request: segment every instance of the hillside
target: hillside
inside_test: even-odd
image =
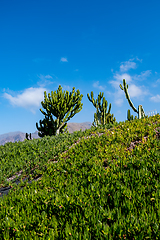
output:
[[[87,130],[57,136],[45,137],[41,139],[25,140],[22,142],[8,143],[0,147],[1,170],[0,179],[1,194],[3,189],[9,189],[8,195],[0,197],[0,239],[10,240],[11,239],[55,239],[59,240],[64,239],[133,239],[137,240],[150,239],[160,239],[160,225],[159,221],[160,217],[160,185],[159,181],[160,171],[160,115],[158,114],[152,117],[111,124],[95,128],[85,129]]]

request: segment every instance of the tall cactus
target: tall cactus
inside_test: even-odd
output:
[[[94,100],[93,95],[93,90],[91,93],[91,99],[88,92],[87,96],[90,102],[92,102],[97,111],[96,112],[94,115],[94,123],[93,121],[92,125],[97,127],[99,125],[104,125],[111,122],[112,123],[116,121],[115,117],[114,119],[113,117],[113,113],[111,116],[110,112],[111,108],[111,104],[109,104],[109,108],[107,113],[107,107],[108,103],[103,96],[104,93],[102,93],[100,92],[98,96],[98,100]],[[103,101],[101,105],[101,101],[102,97],[103,97]]]
[[[37,134],[41,137],[48,136],[57,135],[60,133],[64,133],[67,127],[67,121],[68,121],[77,113],[81,111],[82,107],[83,104],[81,102],[83,95],[80,95],[80,93],[78,89],[76,93],[74,86],[70,95],[68,91],[66,91],[62,92],[62,88],[60,84],[56,94],[56,91],[51,91],[51,96],[49,92],[48,96],[48,98],[45,90],[44,95],[44,103],[43,101],[41,102],[42,106],[46,111],[45,113],[41,108],[40,110],[45,116],[45,118],[41,121],[40,119],[40,127],[38,127],[38,123],[36,123],[36,128],[40,131],[42,132]],[[52,115],[56,117],[58,119],[53,120],[53,119]]]
[[[127,91],[128,87],[128,83],[126,86],[126,82],[124,78],[123,81],[123,88],[121,84],[119,85],[122,90],[124,90],[127,101],[128,99],[129,104],[136,113],[138,113],[138,119],[140,119],[144,117],[145,117],[144,110],[141,104],[140,106],[139,104],[138,109],[139,110],[136,109],[130,99],[130,97],[128,93],[128,89]]]

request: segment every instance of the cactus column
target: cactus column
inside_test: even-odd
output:
[[[81,102],[83,95],[80,95],[80,93],[78,89],[76,93],[74,87],[72,91],[69,96],[69,92],[67,91],[63,93],[62,90],[62,86],[61,88],[60,84],[56,94],[56,91],[49,93],[47,98],[46,90],[44,93],[44,103],[43,101],[41,102],[42,106],[46,111],[45,113],[41,108],[40,110],[45,116],[45,120],[44,118],[42,122],[40,119],[40,127],[38,127],[38,123],[36,123],[36,128],[40,131],[42,132],[37,134],[41,137],[43,137],[47,135],[51,136],[54,135],[58,135],[59,133],[63,133],[66,129],[67,125],[67,121],[68,121],[77,113],[81,111],[82,107],[83,104]],[[56,117],[58,119],[53,120],[53,119],[52,115]]]
[[[97,111],[94,115],[94,121],[93,125],[95,124],[96,128],[99,125],[104,125],[111,122],[112,123],[116,121],[116,120],[117,119],[113,118],[113,113],[111,116],[110,112],[111,108],[111,104],[109,104],[109,109],[107,113],[107,107],[108,103],[103,96],[104,93],[102,93],[100,92],[98,96],[98,101],[96,98],[96,101],[94,100],[93,95],[93,90],[91,93],[91,98],[89,97],[89,93],[87,94],[88,100],[92,102],[94,106],[97,110]],[[102,96],[103,97],[103,101],[101,106],[101,102]]]
[[[138,106],[138,110],[136,109],[130,99],[130,97],[128,93],[128,89],[127,91],[128,87],[128,83],[126,86],[126,82],[124,78],[123,81],[123,88],[121,84],[119,85],[122,90],[124,90],[127,101],[128,99],[129,104],[133,110],[137,113],[138,113],[138,119],[140,119],[144,117],[145,117],[144,111],[142,105],[140,105]]]

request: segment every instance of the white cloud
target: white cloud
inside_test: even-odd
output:
[[[61,85],[62,89],[62,92],[67,91],[72,92],[73,88],[72,86],[72,88],[68,85],[60,84],[58,85]],[[76,88],[75,91],[76,93]],[[65,89],[65,90],[64,91],[64,89]]]
[[[136,63],[132,61],[135,59],[129,59],[129,61],[123,62],[122,63],[120,66],[120,71],[123,72],[128,71],[130,69],[135,69],[136,67]]]
[[[93,86],[94,87],[97,89],[101,89],[99,90],[103,91],[105,90],[105,87],[99,85],[99,81],[98,81],[94,83]]]
[[[53,84],[54,82],[49,80],[49,79],[53,79],[54,78],[50,75],[43,75],[41,74],[37,77],[39,77],[41,81],[40,80],[37,84],[41,87],[45,87],[47,85]],[[56,75],[55,78],[57,79]]]
[[[41,74],[38,76],[41,80],[45,81],[47,79],[53,79],[53,77],[49,75],[45,75],[47,76]]]
[[[127,83],[131,82],[132,80],[131,76],[129,74],[125,73],[123,74],[116,74],[113,76],[116,80],[117,81],[121,83],[122,81],[123,83],[123,79],[125,79]]]
[[[45,78],[48,79],[53,79],[53,77],[49,75],[46,75]]]
[[[131,100],[132,102],[132,98],[136,98],[142,100],[144,96],[149,94],[147,90],[146,90],[144,86],[139,87],[134,84],[129,84],[128,87],[128,92]],[[114,96],[114,102],[118,107],[122,106],[124,99],[126,99],[125,93],[124,91],[120,89],[119,85],[116,81],[115,84],[115,88],[118,90],[113,94]],[[123,88],[123,84],[121,84],[122,86]],[[128,85],[127,81],[126,82]]]
[[[68,62],[67,58],[62,57],[60,61],[64,62]]]
[[[159,85],[160,81],[160,79],[159,79],[155,82],[157,83],[152,83],[152,87],[157,87]]]
[[[142,74],[139,75],[134,75],[133,78],[134,80],[141,81],[145,80],[145,79],[151,75],[151,70],[147,70],[140,73]]]
[[[127,84],[131,82],[132,80],[131,76],[128,74],[127,73],[121,74],[116,73],[113,77],[115,80],[112,80],[108,82],[113,86],[111,87],[113,87],[118,90],[120,89],[119,85],[121,84],[123,87],[123,79],[125,79]]]
[[[35,113],[35,108],[36,108],[40,107],[41,103],[44,99],[44,91],[48,91],[44,88],[34,88],[33,87],[26,89],[22,94],[18,94],[18,95],[14,97],[7,93],[5,93],[3,94],[4,98],[8,99],[10,103],[14,106],[25,108],[29,109],[31,112]]]
[[[106,100],[106,97],[110,96],[111,94],[112,96],[112,92],[105,90],[106,86],[104,87],[99,85],[99,81],[97,81],[93,84],[93,88],[94,86],[95,88],[100,90],[100,92],[101,90],[103,94],[104,92],[103,98],[104,96]]]
[[[123,99],[118,98],[120,99],[115,98],[115,101],[114,101],[117,106],[121,107],[123,102]]]
[[[138,98],[139,97],[141,98],[149,93],[148,92],[144,87],[137,86],[134,84],[133,83],[134,80],[143,79],[150,75],[148,70],[147,72],[146,70],[145,74],[144,72],[141,74],[137,76],[132,76],[126,73],[122,74],[118,74],[118,73],[113,76],[116,81],[110,81],[111,85],[116,89],[117,89],[117,94],[116,92],[115,98],[122,96],[124,93],[125,92],[121,90],[119,86],[121,84],[123,88],[123,79],[127,80],[126,81],[126,84],[128,84],[128,90],[130,97],[134,97]]]
[[[144,94],[143,90],[139,87],[135,86],[137,85],[132,84],[130,85],[129,85],[128,89],[129,87],[129,92],[128,90],[130,97],[138,97],[143,95]]]
[[[136,60],[142,62],[142,59],[140,59],[137,57],[136,56]]]
[[[160,102],[160,95],[157,94],[157,95],[150,98],[151,101],[156,102]]]

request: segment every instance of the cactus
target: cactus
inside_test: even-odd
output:
[[[48,96],[48,98],[45,90],[44,95],[44,103],[43,101],[41,102],[42,106],[46,111],[45,113],[41,108],[40,110],[45,116],[45,118],[41,121],[40,119],[40,127],[38,127],[38,123],[36,123],[36,126],[39,131],[41,131],[37,134],[41,137],[49,135],[50,136],[54,135],[58,135],[60,133],[64,133],[67,129],[67,121],[68,121],[77,113],[81,111],[82,107],[83,104],[81,102],[83,95],[80,95],[80,93],[78,89],[76,93],[74,88],[73,87],[71,94],[70,92],[70,96],[68,91],[62,93],[62,88],[59,84],[59,87],[56,94],[56,91],[51,91],[51,96],[49,92]],[[52,115],[56,117],[58,119],[53,120],[53,119]]]
[[[30,134],[26,133],[26,138],[27,140],[32,140],[31,136],[31,132]],[[30,136],[30,139],[29,138]]]
[[[126,86],[126,82],[124,78],[123,81],[123,88],[121,84],[119,85],[122,90],[124,90],[126,97],[127,101],[128,99],[129,104],[136,113],[138,113],[138,119],[144,118],[145,117],[144,110],[141,104],[140,106],[139,104],[138,109],[139,110],[136,109],[130,99],[130,97],[128,93],[128,89],[127,91],[128,87],[128,83]]]
[[[53,121],[53,120],[52,116],[48,117],[50,116],[44,116],[46,117],[42,120],[40,120],[40,126],[39,128],[37,122],[36,125],[37,129],[41,132],[38,132],[38,136],[40,137],[49,136],[56,135],[57,124],[57,120]],[[67,125],[66,123],[61,127],[60,132],[61,133],[69,132],[67,130]]]
[[[127,120],[130,121],[134,119],[133,117],[134,116],[130,114],[130,110],[128,110],[127,115]]]
[[[93,97],[93,92],[91,92],[91,99],[88,92],[87,96],[90,102],[92,102],[97,111],[96,112],[94,115],[94,123],[93,121],[92,125],[97,127],[99,125],[103,125],[107,124],[111,122],[112,123],[117,121],[115,120],[117,119],[113,118],[113,113],[111,116],[110,112],[111,108],[111,104],[109,104],[109,108],[107,113],[107,107],[108,103],[103,96],[104,93],[102,93],[100,92],[98,96],[98,101],[96,98],[96,102]],[[102,104],[101,106],[101,102],[102,96],[103,98]]]

